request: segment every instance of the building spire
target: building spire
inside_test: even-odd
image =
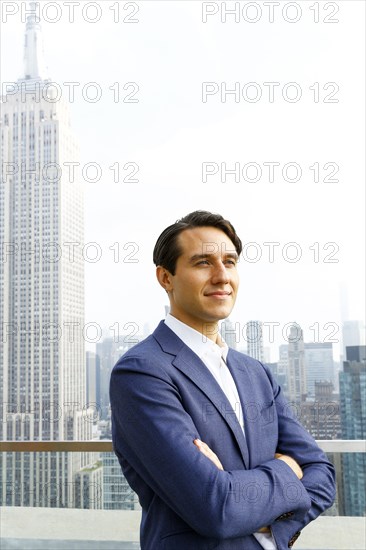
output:
[[[31,2],[30,3],[30,13],[27,17],[26,24],[24,51],[24,80],[44,80],[48,77],[47,73],[48,71],[45,63],[44,56],[43,42],[40,21],[40,15],[39,2]]]

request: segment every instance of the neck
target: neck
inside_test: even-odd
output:
[[[216,343],[220,346],[221,340],[219,333],[218,321],[212,322],[208,322],[196,321],[192,319],[188,319],[184,318],[180,315],[176,314],[174,311],[170,311],[170,314],[178,320],[204,335],[207,338]]]
[[[201,327],[202,330],[197,329],[195,329],[200,331],[207,338],[218,344],[221,340],[219,333],[218,321],[213,323],[204,323]]]

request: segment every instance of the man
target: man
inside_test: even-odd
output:
[[[258,361],[227,347],[218,332],[218,321],[229,316],[235,303],[239,281],[237,265],[243,246],[232,225],[221,216],[197,210],[165,229],[158,239],[154,251],[157,278],[170,299],[170,314],[158,326],[153,334],[124,354],[113,369],[110,388],[113,443],[124,474],[133,490],[138,494],[142,509],[140,540],[142,550],[283,550],[291,547],[303,527],[332,504],[335,492],[334,469],[313,439],[293,416],[268,368]]]

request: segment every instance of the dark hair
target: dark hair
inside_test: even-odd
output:
[[[182,231],[196,227],[203,227],[205,226],[214,227],[221,230],[227,235],[234,245],[239,257],[242,250],[242,243],[231,223],[220,215],[205,211],[199,210],[191,213],[178,220],[173,224],[169,226],[160,234],[155,245],[153,253],[153,260],[156,266],[160,265],[165,268],[173,275],[175,274],[176,264],[178,257],[183,253],[178,243],[178,236]]]

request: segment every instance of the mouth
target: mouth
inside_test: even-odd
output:
[[[206,297],[219,298],[223,299],[226,298],[231,295],[231,292],[223,291],[218,291],[214,292],[205,294]]]

